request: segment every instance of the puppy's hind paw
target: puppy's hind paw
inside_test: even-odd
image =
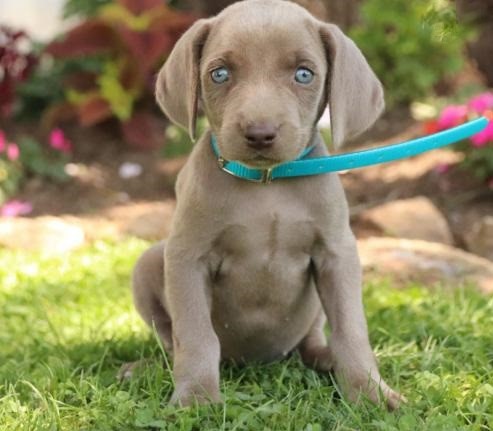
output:
[[[303,346],[299,348],[299,352],[301,356],[303,362],[308,366],[314,369],[325,372],[329,372],[333,369],[334,361],[332,353],[328,347],[322,345],[320,346],[311,346],[309,347]]]
[[[117,373],[116,379],[120,382],[130,380],[135,373],[141,370],[149,365],[150,361],[149,359],[142,359],[137,361],[126,363],[122,365]]]

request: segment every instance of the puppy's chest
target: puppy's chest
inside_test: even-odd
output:
[[[218,278],[231,277],[235,278],[235,274],[244,279],[252,278],[272,281],[288,278],[294,275],[298,276],[307,270],[315,238],[315,232],[314,223],[305,214],[294,211],[283,211],[267,210],[260,212],[251,209],[237,213],[235,218],[224,229],[215,241],[213,253],[217,262],[216,274]]]

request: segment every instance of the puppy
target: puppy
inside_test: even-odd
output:
[[[383,111],[383,89],[358,48],[334,25],[321,22],[295,3],[278,0],[247,0],[233,4],[214,18],[199,20],[181,37],[158,75],[156,97],[166,115],[194,136],[198,102],[202,103],[211,127],[198,141],[176,182],[177,206],[168,240],[146,251],[135,267],[133,289],[136,308],[149,325],[155,327],[167,351],[173,355],[175,388],[171,401],[180,405],[219,400],[219,360],[230,359],[238,362],[276,360],[297,349],[304,363],[325,372],[333,371],[340,387],[350,400],[357,400],[361,392],[375,402],[382,398],[389,408],[396,408],[403,398],[382,380],[369,342],[362,302],[361,270],[354,236],[350,230],[347,203],[337,173],[275,181],[267,185],[236,178],[221,170],[211,145],[211,134],[215,135],[221,156],[257,168],[269,168],[294,159],[307,147],[315,146],[309,157],[327,156],[327,149],[315,127],[326,105],[330,105],[333,143],[337,147],[346,139],[367,129]],[[323,328],[328,317],[331,333],[327,341]]]

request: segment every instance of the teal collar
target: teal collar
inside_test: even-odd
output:
[[[430,135],[392,145],[374,148],[367,150],[317,158],[305,158],[312,151],[313,147],[306,148],[297,159],[271,168],[263,169],[248,167],[237,161],[228,161],[221,156],[215,135],[211,135],[211,145],[219,165],[222,170],[238,178],[266,184],[276,179],[316,175],[358,168],[376,164],[384,163],[417,155],[427,151],[439,148],[464,139],[483,130],[489,122],[485,117],[481,117],[456,127]]]

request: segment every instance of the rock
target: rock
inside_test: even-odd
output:
[[[69,216],[63,216],[63,220],[67,221],[76,226],[78,226],[84,231],[86,243],[92,242],[98,240],[118,240],[123,236],[120,228],[117,223],[97,215],[92,215],[83,217]]]
[[[175,207],[175,202],[172,198],[162,202],[149,202],[133,203],[117,205],[99,213],[80,216],[72,216],[54,217],[44,216],[33,218],[0,218],[0,245],[12,249],[33,250],[51,253],[64,253],[91,241],[108,239],[117,240],[125,237],[132,236],[151,241],[163,239],[168,236]]]
[[[493,261],[493,201],[489,195],[486,195],[484,199],[468,201],[451,209],[448,214],[451,228],[455,238],[457,238],[460,244],[467,250],[489,259]]]
[[[469,231],[466,231],[463,236],[464,243],[466,243],[467,249],[474,253],[493,261],[493,216],[485,216],[474,223],[473,223]]]
[[[77,225],[55,217],[40,217],[32,219],[26,218],[6,218],[0,219],[0,245],[13,249],[19,249],[37,251],[42,251],[48,253],[64,253],[79,247],[83,245],[85,241],[85,235],[83,229]]]
[[[377,228],[379,232],[388,236],[412,239],[419,239],[432,242],[437,242],[450,245],[453,244],[453,238],[446,219],[429,199],[423,196],[419,196],[411,199],[393,201],[370,209],[361,214],[361,220]]]
[[[125,235],[135,236],[142,239],[149,240],[161,240],[169,234],[172,217],[176,205],[173,199],[161,202],[155,202],[125,205],[113,208],[106,216],[119,225],[120,232]]]
[[[418,282],[423,284],[438,283],[444,283],[456,286],[462,283],[471,283],[477,286],[484,293],[493,294],[493,262],[475,255],[444,244],[428,242],[420,240],[400,239],[381,237],[373,237],[358,241],[358,246],[363,267],[366,272],[380,275],[389,276],[400,282]]]

